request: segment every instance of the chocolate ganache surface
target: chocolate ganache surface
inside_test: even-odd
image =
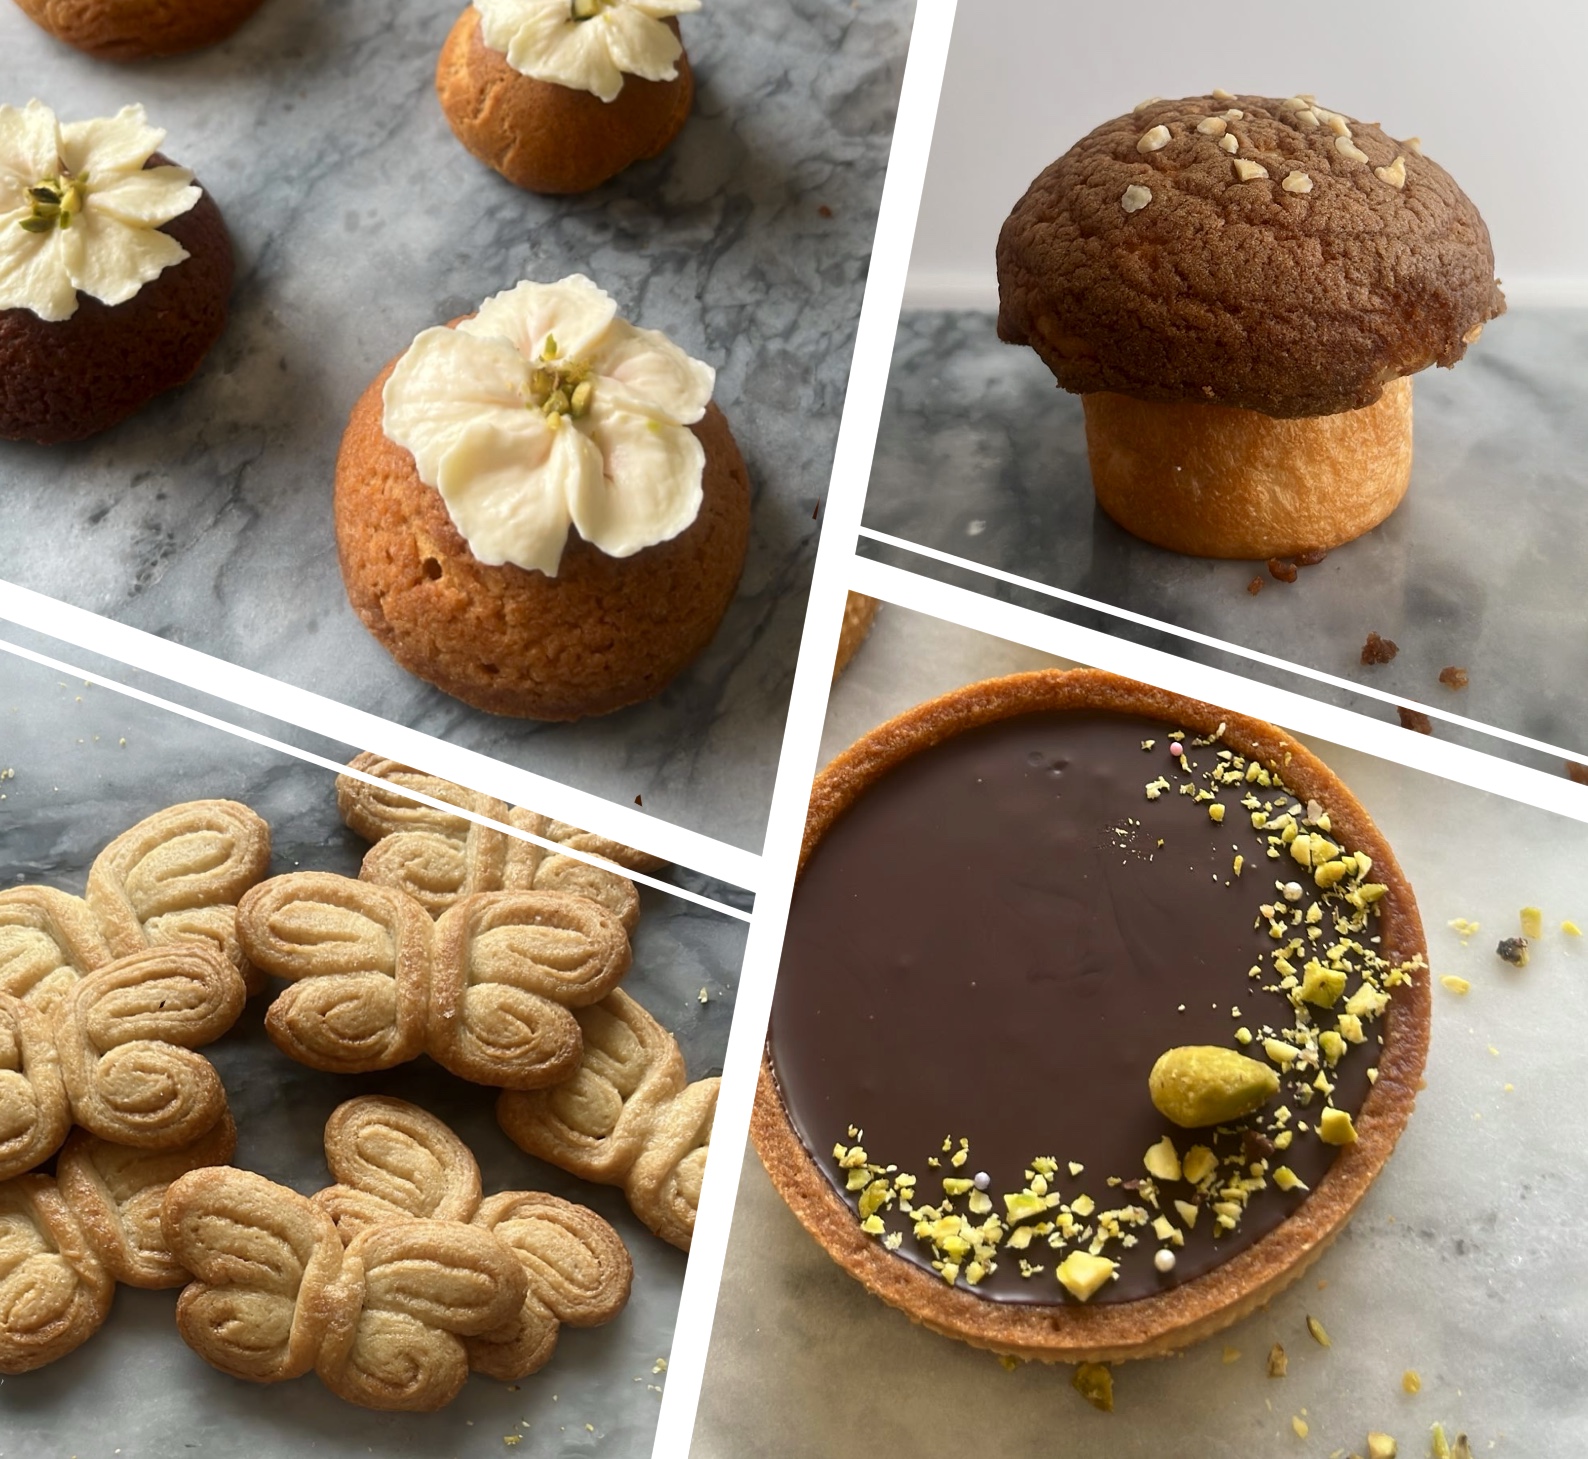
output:
[[[941,1182],[985,1175],[993,1213],[1005,1217],[1004,1194],[1029,1190],[1034,1158],[1049,1157],[1047,1189],[1080,1206],[1075,1226],[1095,1232],[1098,1214],[1135,1205],[1139,1215],[1100,1251],[1119,1266],[1092,1301],[1130,1301],[1191,1279],[1252,1244],[1293,1212],[1339,1153],[1309,1128],[1326,1098],[1303,1088],[1321,1069],[1293,1069],[1262,1112],[1221,1131],[1178,1129],[1154,1108],[1147,1082],[1155,1060],[1172,1046],[1217,1045],[1264,1060],[1264,1037],[1301,1022],[1333,1030],[1339,1008],[1297,1013],[1293,996],[1276,989],[1274,917],[1294,919],[1319,898],[1312,876],[1253,826],[1253,794],[1276,815],[1305,812],[1282,788],[1237,784],[1225,746],[1169,738],[1177,725],[1105,711],[1027,713],[969,730],[912,756],[870,785],[816,844],[795,891],[768,1041],[778,1091],[799,1139],[852,1207],[859,1203],[834,1148],[863,1145],[867,1161],[916,1176],[915,1208],[942,1201]],[[1045,1236],[1016,1251],[1003,1244],[974,1289],[987,1299],[1048,1304],[1072,1300],[1053,1275],[1068,1252],[1092,1249],[1083,1235],[1056,1247]],[[1168,1134],[1180,1155],[1206,1144],[1235,1176],[1260,1175],[1233,1229],[1217,1229],[1214,1182],[1147,1181],[1143,1155]],[[1368,1022],[1365,1037],[1326,1072],[1336,1109],[1359,1111],[1379,1049],[1379,1025]],[[875,1213],[899,1258],[930,1267],[935,1248],[912,1233],[914,1219],[892,1204]],[[1338,904],[1330,903],[1316,937],[1334,940]],[[1271,1177],[1282,1164],[1301,1182],[1286,1192]],[[1276,1107],[1290,1143],[1274,1150]],[[1172,1242],[1151,1225],[1164,1215],[1177,1231]],[[1153,1260],[1166,1247],[1176,1258],[1166,1273]],[[1208,782],[1222,750],[1226,783]],[[1361,942],[1373,939],[1375,918],[1365,916]],[[1190,1223],[1175,1201],[1199,1208]]]

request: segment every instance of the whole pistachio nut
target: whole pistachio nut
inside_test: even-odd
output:
[[[1148,1078],[1152,1102],[1161,1114],[1182,1128],[1201,1128],[1232,1122],[1256,1110],[1279,1089],[1278,1072],[1235,1051],[1218,1046],[1182,1046],[1168,1050],[1156,1062]]]

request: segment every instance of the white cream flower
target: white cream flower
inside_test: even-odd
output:
[[[622,90],[626,73],[650,80],[675,80],[682,46],[665,19],[700,9],[700,0],[475,0],[486,46],[505,54],[511,67],[532,78],[595,94],[604,102],[612,102]]]
[[[132,298],[143,285],[189,254],[160,227],[193,208],[201,196],[188,170],[174,166],[144,167],[166,134],[148,125],[143,106],[127,106],[115,116],[61,125],[52,110],[35,100],[22,109],[0,104],[0,309],[26,308],[48,322],[63,321],[77,312],[79,291],[113,306]]]
[[[703,418],[716,374],[656,331],[640,329],[617,317],[615,300],[581,274],[550,285],[525,282],[486,301],[476,315],[453,328],[429,328],[416,337],[384,387],[384,433],[413,454],[419,478],[439,492],[456,527],[481,563],[515,565],[556,577],[569,525],[608,556],[623,558],[678,535],[695,520],[701,504],[705,451],[689,426]]]

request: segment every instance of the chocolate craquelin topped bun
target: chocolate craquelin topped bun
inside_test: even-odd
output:
[[[1067,391],[1113,391],[1152,401],[1200,400],[1285,417],[1330,414],[1373,404],[1389,381],[1432,365],[1453,366],[1489,320],[1504,312],[1488,231],[1474,204],[1414,138],[1403,141],[1310,101],[1215,94],[1178,100],[1154,99],[1092,131],[1040,174],[1005,223],[999,240],[1000,338],[1035,348]]]
[[[1105,675],[1082,671],[1014,676],[957,692],[872,732],[817,781],[772,1020],[753,1133],[772,1178],[802,1221],[852,1275],[929,1327],[1000,1351],[1059,1360],[1109,1360],[1169,1351],[1232,1322],[1292,1281],[1334,1236],[1385,1160],[1409,1113],[1426,1053],[1428,998],[1422,931],[1410,889],[1369,818],[1323,765],[1271,727]]]
[[[1216,92],[1177,100],[1153,99],[1091,131],[1038,176],[1003,225],[997,249],[1000,339],[1032,347],[1065,390],[1082,394],[1092,479],[1100,507],[1136,537],[1176,551],[1221,558],[1262,558],[1333,549],[1375,527],[1394,511],[1409,485],[1412,462],[1411,375],[1431,365],[1453,366],[1504,307],[1487,228],[1471,200],[1413,137],[1402,141],[1302,95],[1283,99]]]

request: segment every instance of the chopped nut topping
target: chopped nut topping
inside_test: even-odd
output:
[[[1474,343],[1482,336],[1484,324],[1479,322],[1468,329],[1462,336],[1463,344],[1470,345]]]
[[[1574,921],[1566,920],[1561,923],[1561,929],[1563,933],[1569,936],[1578,937],[1582,936],[1582,930]]]
[[[1236,135],[1226,132],[1219,140],[1219,146],[1228,153],[1233,154],[1238,150],[1239,143]]]
[[[1298,1415],[1292,1417],[1291,1423],[1293,1430],[1298,1437],[1304,1439],[1308,1437],[1310,1430],[1307,1421]]]
[[[1415,710],[1402,706],[1397,706],[1397,713],[1401,727],[1423,734],[1432,734],[1432,724],[1427,714],[1421,711]]]
[[[1374,170],[1376,178],[1397,189],[1404,189],[1406,179],[1405,156],[1397,156],[1394,162],[1389,167],[1376,167]]]
[[[1443,975],[1440,979],[1441,984],[1449,991],[1459,996],[1465,996],[1470,990],[1470,981],[1454,975]]]
[[[1542,909],[1532,906],[1521,908],[1520,917],[1520,924],[1523,935],[1530,940],[1539,939],[1543,934],[1543,916]]]
[[[1275,1343],[1269,1353],[1267,1364],[1267,1370],[1269,1378],[1282,1378],[1287,1375],[1288,1367],[1288,1359],[1282,1344]]]
[[[1121,207],[1128,215],[1146,207],[1152,200],[1152,194],[1149,188],[1133,183],[1125,189],[1121,198]]]
[[[1310,108],[1298,111],[1294,115],[1294,119],[1304,130],[1317,130],[1321,124],[1315,110]]]
[[[1163,99],[1159,96],[1154,95],[1139,102],[1133,107],[1133,115],[1138,115],[1142,112]]]
[[[1234,95],[1230,92],[1222,88],[1214,88],[1210,95],[1216,100],[1225,101],[1235,100]]]
[[[1165,147],[1172,138],[1167,126],[1160,124],[1151,128],[1140,137],[1137,143],[1137,151],[1141,153],[1155,152]]]
[[[1404,140],[1402,144],[1408,152],[1420,157],[1423,155],[1422,150],[1422,145],[1420,137],[1413,136]]]
[[[1153,1179],[1167,1183],[1180,1180],[1182,1176],[1182,1163],[1171,1138],[1167,1135],[1146,1151],[1143,1160],[1144,1166]]]
[[[1077,1367],[1072,1377],[1072,1386],[1093,1406],[1105,1412],[1113,1412],[1113,1387],[1111,1370],[1107,1365],[1096,1363],[1083,1363]]]
[[[1318,1319],[1309,1314],[1306,1318],[1306,1323],[1309,1333],[1318,1344],[1325,1348],[1332,1348],[1332,1343],[1327,1333]]]
[[[1215,138],[1223,136],[1227,130],[1227,122],[1223,117],[1215,116],[1208,116],[1198,123],[1196,130],[1199,134]]]
[[[1419,1373],[1415,1370],[1407,1369],[1402,1376],[1402,1389],[1408,1394],[1414,1395],[1420,1392],[1422,1384]]]
[[[1313,181],[1307,173],[1298,171],[1292,171],[1286,175],[1281,184],[1284,191],[1294,194],[1306,194],[1311,192],[1313,188]]]
[[[1233,165],[1239,180],[1243,182],[1265,178],[1269,176],[1267,169],[1261,164],[1249,159],[1236,158]]]
[[[1343,1146],[1355,1143],[1358,1136],[1349,1112],[1331,1107],[1323,1111],[1318,1122],[1317,1131],[1318,1136],[1324,1143],[1336,1146]]]
[[[1247,586],[1247,590],[1250,595],[1255,596],[1259,594],[1262,590],[1264,585],[1264,581],[1261,576],[1254,576],[1249,582]]]
[[[1114,1276],[1118,1265],[1113,1261],[1081,1251],[1072,1251],[1056,1270],[1057,1280],[1080,1301],[1085,1302],[1100,1289],[1103,1284]]]
[[[1454,666],[1447,666],[1441,670],[1438,676],[1439,682],[1456,691],[1465,689],[1470,682],[1468,672],[1465,668]]]
[[[1267,565],[1269,573],[1274,579],[1287,583],[1293,583],[1297,580],[1298,570],[1295,563],[1276,558],[1269,560]]]
[[[1383,1433],[1372,1432],[1367,1435],[1367,1459],[1397,1459],[1398,1447],[1393,1437]]]
[[[1366,164],[1369,160],[1367,154],[1357,147],[1348,135],[1336,135],[1335,148],[1338,154],[1350,160]]]

